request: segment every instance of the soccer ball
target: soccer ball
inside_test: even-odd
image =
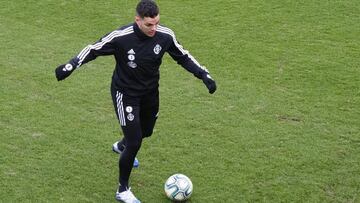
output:
[[[193,190],[193,186],[191,180],[186,176],[182,174],[175,174],[171,176],[170,176],[165,183],[164,187],[165,193],[169,199],[173,200],[174,201],[184,201],[190,198],[191,195]]]

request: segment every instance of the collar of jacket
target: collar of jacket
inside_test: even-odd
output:
[[[134,33],[142,40],[143,40],[147,39],[152,38],[148,36],[142,32],[136,22],[134,22],[133,25]]]

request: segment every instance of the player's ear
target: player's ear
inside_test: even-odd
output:
[[[137,15],[135,15],[135,21],[138,25],[141,19],[141,17]]]

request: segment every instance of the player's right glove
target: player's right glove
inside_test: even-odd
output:
[[[58,81],[60,81],[68,77],[75,69],[72,64],[68,63],[69,64],[63,64],[59,66],[55,69],[55,74]]]
[[[210,73],[206,73],[202,75],[202,79],[204,84],[205,84],[208,89],[210,94],[213,94],[215,92],[217,87],[216,88],[216,83],[211,77],[209,74]]]

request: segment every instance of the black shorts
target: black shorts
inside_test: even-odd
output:
[[[123,132],[126,139],[137,139],[151,136],[156,120],[158,116],[159,106],[159,92],[157,88],[145,95],[136,97],[131,96],[123,94],[123,93],[111,86],[111,93],[116,114]]]

